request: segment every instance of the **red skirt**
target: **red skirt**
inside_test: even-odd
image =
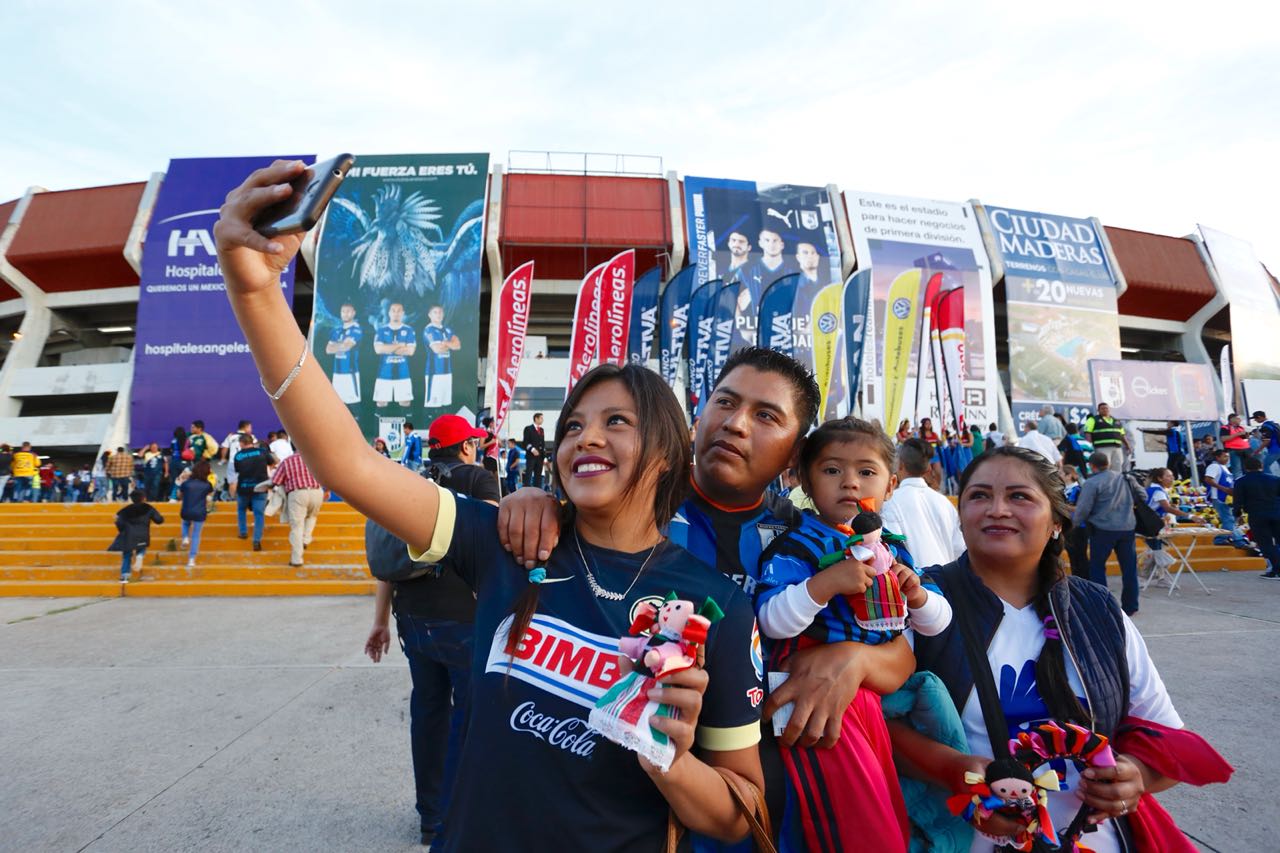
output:
[[[909,843],[909,826],[879,695],[862,687],[842,718],[840,740],[832,749],[779,747],[793,792],[804,835],[806,850],[836,853],[853,850],[865,850],[880,853],[904,853]]]

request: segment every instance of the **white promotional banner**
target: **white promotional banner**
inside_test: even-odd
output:
[[[1272,283],[1249,242],[1201,225],[1199,229],[1228,302],[1231,330],[1232,362],[1236,379],[1280,379],[1280,347],[1276,347],[1276,338],[1280,328],[1280,309]]]
[[[952,316],[963,317],[963,342],[951,341],[953,352],[964,354],[962,386],[964,421],[983,426],[997,419],[1000,387],[995,360],[995,328],[990,265],[973,209],[969,204],[848,191],[844,195],[859,270],[871,269],[872,285],[861,376],[861,416],[881,421],[885,429],[893,434],[902,418],[916,425],[923,417],[931,417],[936,428],[947,421],[937,398],[938,383],[934,382],[929,327],[920,325],[926,314],[928,294],[964,288],[963,310],[953,310]]]

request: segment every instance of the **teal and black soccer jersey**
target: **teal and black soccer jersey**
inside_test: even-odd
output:
[[[405,355],[383,354],[380,358],[378,378],[386,380],[398,380],[410,378],[408,359]],[[411,327],[404,325],[394,328],[388,325],[379,328],[376,335],[376,342],[382,344],[416,344],[416,334]]]
[[[429,325],[424,328],[423,338],[427,345],[425,374],[439,376],[451,374],[451,354],[447,351],[442,354],[431,349],[430,345],[436,343],[446,343],[454,337],[454,333],[450,327]]]
[[[333,374],[359,374],[358,362],[359,346],[363,337],[363,330],[359,323],[353,322],[336,329],[331,334],[330,341],[334,343],[340,343],[346,340],[354,340],[356,345],[348,351],[334,354],[333,367]]]

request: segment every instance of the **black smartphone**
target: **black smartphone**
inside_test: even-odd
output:
[[[345,153],[328,160],[310,165],[292,182],[292,192],[288,198],[261,211],[254,221],[254,229],[265,237],[271,237],[308,231],[316,225],[324,210],[355,160],[351,154]]]

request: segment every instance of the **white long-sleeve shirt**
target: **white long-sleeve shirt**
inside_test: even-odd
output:
[[[883,506],[881,513],[885,529],[907,538],[906,546],[916,566],[921,568],[953,562],[965,551],[965,545],[961,534],[957,510],[947,498],[929,487],[922,477],[910,477],[901,481],[897,488]]]

